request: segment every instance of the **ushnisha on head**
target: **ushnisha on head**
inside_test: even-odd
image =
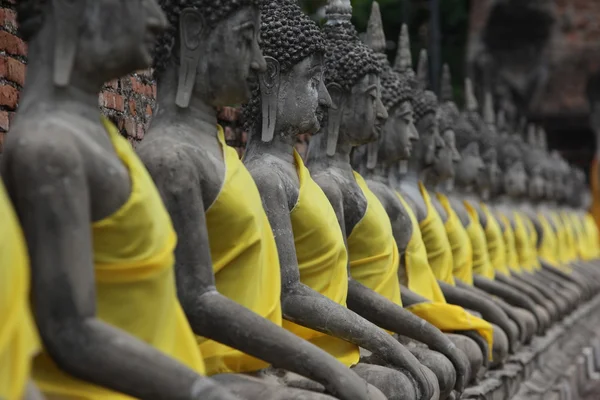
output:
[[[260,6],[262,20],[260,29],[261,49],[267,61],[267,72],[253,76],[251,101],[244,107],[243,113],[246,129],[251,132],[262,132],[262,140],[266,142],[272,140],[275,131],[296,130],[300,133],[314,134],[319,130],[321,118],[331,102],[323,81],[323,58],[325,47],[323,34],[314,22],[307,17],[294,0],[264,0]]]
[[[326,10],[327,21],[323,29],[326,39],[325,62],[325,82],[332,99],[332,106],[329,110],[327,120],[327,155],[331,156],[335,153],[340,133],[344,134],[344,140],[353,146],[364,144],[377,140],[381,129],[388,116],[381,99],[380,75],[381,69],[379,62],[373,51],[361,42],[355,29],[351,22],[352,7],[349,0],[332,0]]]
[[[149,67],[152,59],[152,49],[155,37],[166,28],[166,20],[155,0],[112,1],[108,0],[21,0],[16,3],[20,36],[30,45],[30,60],[38,54],[50,48],[53,82],[56,87],[67,87],[71,82],[71,74],[76,70],[95,84],[100,85],[104,82],[137,70]]]
[[[169,22],[169,29],[158,39],[155,49],[154,62],[155,74],[159,83],[164,73],[174,67],[178,72],[178,80],[176,103],[179,108],[187,108],[193,93],[202,93],[203,98],[209,99],[210,104],[216,107],[241,103],[249,99],[248,77],[253,72],[262,71],[267,67],[258,46],[258,34],[260,26],[259,0],[159,0]]]
[[[413,109],[414,91],[407,78],[394,71],[385,54],[386,42],[378,3],[374,1],[372,5],[371,15],[369,21],[366,34],[366,43],[373,51],[381,69],[381,92],[382,100],[388,112],[388,118],[379,139],[377,158],[392,162],[400,160],[407,160],[411,155],[413,144],[419,138],[414,122],[414,113]],[[373,147],[376,144],[368,144]]]

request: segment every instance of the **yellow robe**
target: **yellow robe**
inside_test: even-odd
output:
[[[538,249],[537,250],[538,242],[538,233],[533,223],[529,217],[524,216],[524,221],[527,228],[529,241],[529,264],[533,269],[535,271],[541,269],[541,264],[539,260]]]
[[[538,247],[538,254],[541,260],[553,266],[557,267],[560,263],[557,244],[558,239],[553,228],[545,215],[539,212],[538,219],[542,228],[542,237]]]
[[[508,267],[506,246],[504,242],[503,233],[501,228],[495,216],[492,214],[487,205],[481,204],[482,211],[486,216],[486,221],[485,232],[487,248],[490,261],[494,269],[495,273],[499,273],[505,276],[511,276],[510,268]]]
[[[97,315],[99,319],[134,336],[199,373],[204,373],[204,366],[192,331],[177,299],[174,270],[174,253],[176,237],[171,221],[152,179],[130,145],[107,119],[102,119],[117,154],[129,171],[132,189],[130,197],[122,207],[111,215],[92,224],[90,233],[93,240]],[[33,376],[40,389],[49,396],[72,397],[79,399],[131,399],[129,397],[78,379],[67,374],[58,368],[47,353],[43,352],[34,359]]]
[[[528,233],[527,228],[521,214],[517,213],[514,213],[514,218],[515,224],[514,228],[515,246],[519,264],[522,268],[529,272],[534,272],[534,267],[531,263],[531,259],[530,250],[531,240]]]
[[[30,274],[28,257],[25,240],[4,186],[0,180],[0,219],[2,226],[0,233],[0,317],[1,324],[0,329],[0,398],[8,400],[17,400],[23,397],[26,385],[30,377],[31,361],[40,348],[39,340],[29,304]]]
[[[235,149],[226,145],[222,128],[218,126],[218,139],[223,150],[225,168],[225,178],[218,196],[206,211],[206,221],[216,286],[219,293],[278,325],[282,326],[282,317],[280,301],[281,291],[280,267],[276,245],[269,222],[263,207],[259,192],[250,174],[240,160]],[[206,366],[207,376],[220,373],[251,372],[267,367],[268,363],[250,356],[240,351],[206,338],[196,337]]]
[[[437,279],[452,285],[455,284],[453,277],[453,258],[451,246],[447,236],[443,221],[431,201],[429,193],[422,183],[419,183],[419,188],[426,206],[427,216],[419,224],[422,236],[427,252],[429,263]]]
[[[506,250],[506,257],[508,266],[512,273],[520,274],[522,270],[521,266],[519,265],[519,261],[516,248],[516,241],[513,228],[510,219],[504,215],[501,215],[500,217],[505,228],[503,232],[503,236]]]
[[[473,286],[473,250],[469,235],[463,225],[450,203],[449,199],[444,195],[438,192],[437,197],[448,216],[444,225],[449,242],[452,250],[453,260],[453,276],[465,283]]]
[[[348,287],[348,255],[342,232],[334,210],[326,196],[318,185],[313,180],[298,153],[294,152],[295,159],[300,185],[298,199],[290,215],[292,226],[301,282],[340,305],[346,306]],[[360,356],[358,346],[340,339],[287,321],[283,321],[283,326],[300,337],[311,342],[333,356],[345,365],[350,366],[357,364]]]
[[[493,343],[493,327],[488,322],[469,313],[459,306],[448,304],[437,282],[429,264],[426,248],[422,238],[417,219],[412,210],[401,195],[397,193],[399,198],[410,218],[412,225],[412,233],[404,255],[409,289],[431,301],[417,304],[406,307],[409,311],[432,324],[445,333],[464,330],[476,330],[487,342],[491,350]]]
[[[480,223],[479,216],[477,210],[467,202],[465,201],[465,206],[470,217],[471,221],[466,228],[466,230],[470,239],[473,252],[473,273],[480,275],[488,279],[493,280],[495,276],[494,268],[489,258],[485,233]]]

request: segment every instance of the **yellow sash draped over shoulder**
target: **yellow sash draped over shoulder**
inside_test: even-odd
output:
[[[412,225],[412,230],[411,237],[405,252],[405,263],[409,289],[433,302],[446,303],[445,298],[430,267],[425,246],[422,238],[417,219],[409,205],[401,195],[397,193],[398,197],[409,215]]]
[[[567,257],[570,263],[578,260],[578,253],[576,239],[576,233],[575,228],[572,221],[570,217],[570,212],[566,211],[562,211],[558,214],[561,221],[565,230],[565,234],[567,241]]]
[[[510,276],[511,272],[508,266],[506,250],[502,230],[496,218],[492,213],[487,205],[481,204],[482,210],[486,217],[485,233],[489,259],[494,269],[495,273],[499,273],[506,276]]]
[[[280,270],[277,250],[271,227],[263,207],[259,192],[251,176],[240,159],[235,149],[226,145],[223,129],[218,125],[218,139],[221,145],[225,167],[225,177],[218,196],[206,211],[206,221],[216,286],[218,292],[281,327],[282,319],[280,300],[281,290]],[[197,336],[197,341],[206,365],[207,376],[222,373],[252,372],[267,367],[268,363],[212,340]]]
[[[556,212],[551,212],[550,217],[551,224],[550,225],[555,232],[557,239],[557,254],[559,263],[557,267],[567,273],[571,272],[569,252],[569,241],[567,231],[558,213]]]
[[[130,197],[122,207],[110,216],[92,224],[90,232],[93,240],[97,315],[99,319],[134,336],[199,373],[204,373],[204,366],[194,336],[177,298],[174,271],[174,251],[177,239],[169,215],[150,176],[130,145],[107,119],[102,120],[118,156],[129,171],[132,187]],[[128,399],[131,398],[78,379],[66,374],[55,365],[48,354],[44,352],[35,359],[33,370],[35,380],[41,390],[50,396],[83,399]]]
[[[442,219],[432,203],[429,193],[422,183],[419,183],[419,188],[425,204],[427,215],[419,224],[422,236],[427,252],[429,263],[437,279],[452,285],[456,285],[453,278],[453,256],[451,247]]]
[[[495,275],[494,268],[489,258],[485,233],[479,219],[479,216],[477,210],[465,200],[464,205],[470,217],[470,222],[466,229],[467,232],[470,239],[473,251],[473,273],[480,275],[488,279],[493,280],[495,279]]]
[[[453,260],[453,276],[465,283],[473,286],[473,249],[467,232],[451,205],[449,199],[444,195],[438,192],[437,197],[447,214],[447,219],[444,225],[449,242],[452,250]]]
[[[354,172],[355,179],[367,201],[367,208],[363,217],[356,225],[348,236],[348,248],[351,274],[354,279],[398,305],[402,305],[400,295],[400,286],[398,276],[399,254],[389,218],[383,206],[377,198],[371,191],[360,174]]]
[[[586,213],[583,224],[586,235],[588,237],[589,259],[595,259],[600,257],[600,236],[599,232],[598,227],[594,218],[591,213]]]
[[[533,272],[534,268],[531,264],[530,247],[531,243],[525,223],[522,217],[519,213],[514,213],[514,231],[516,251],[519,263],[522,268],[529,272]]]
[[[348,289],[348,255],[342,232],[334,210],[325,194],[311,177],[309,172],[298,153],[294,152],[300,187],[297,201],[290,215],[301,282],[335,302],[345,307]],[[357,365],[360,356],[358,346],[335,337],[283,320],[283,326],[291,332],[321,348],[347,366]]]
[[[405,264],[409,283],[408,286],[410,290],[426,298],[431,301],[416,304],[406,307],[409,311],[432,324],[444,332],[452,332],[464,330],[475,330],[486,340],[491,350],[493,343],[493,326],[486,321],[472,315],[459,306],[448,304],[440,288],[430,267],[417,219],[410,207],[401,195],[397,193],[399,198],[410,218],[412,226],[412,234],[405,253]]]
[[[520,266],[516,248],[516,241],[512,224],[509,218],[506,215],[502,214],[500,216],[502,222],[504,226],[503,236],[506,250],[506,257],[508,264],[508,266],[512,273],[520,274],[522,270]]]
[[[530,267],[535,271],[541,269],[541,264],[538,257],[538,251],[537,247],[538,243],[538,234],[534,224],[532,220],[528,216],[523,215],[523,219],[526,226],[528,232],[529,246],[529,259],[528,263]]]
[[[560,262],[558,256],[557,241],[557,237],[550,223],[547,218],[543,213],[538,213],[538,220],[542,228],[542,237],[538,246],[538,254],[541,260],[553,266],[558,266]]]
[[[16,216],[2,182],[0,180],[0,220],[2,224],[0,231],[0,379],[0,398],[8,400],[17,400],[23,398],[27,382],[30,377],[30,371],[32,359],[40,348],[39,340],[29,304],[30,275],[28,255],[24,238]]]

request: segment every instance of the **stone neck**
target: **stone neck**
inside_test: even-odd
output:
[[[250,157],[253,155],[270,154],[295,166],[294,149],[295,149],[296,137],[300,132],[299,131],[295,132],[289,129],[285,131],[275,131],[273,138],[270,142],[264,142],[262,139],[262,132],[259,130],[250,134],[247,144],[245,157]]]
[[[216,136],[217,132],[217,111],[215,107],[207,101],[209,97],[207,94],[194,91],[191,97],[189,106],[186,108],[177,107],[176,101],[178,82],[178,69],[172,62],[163,73],[158,77],[157,94],[157,105],[154,117],[152,121],[152,125],[171,124],[175,122],[180,125],[192,128],[193,131],[199,134],[206,134],[212,136]]]
[[[308,155],[308,163],[314,170],[325,169],[330,167],[334,167],[352,172],[352,168],[350,162],[350,154],[353,147],[349,144],[342,140],[342,131],[340,134],[335,154],[332,156],[327,155],[327,128],[323,127],[319,133],[311,137]],[[326,126],[325,119],[321,124]]]

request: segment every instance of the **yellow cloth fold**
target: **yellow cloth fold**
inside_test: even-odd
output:
[[[506,246],[504,242],[503,233],[498,221],[487,205],[481,204],[482,210],[486,217],[486,225],[484,231],[485,233],[489,259],[494,269],[495,273],[499,273],[506,276],[510,276],[511,272],[508,266]]]
[[[174,271],[174,253],[176,238],[170,219],[152,179],[130,145],[107,119],[102,120],[118,156],[129,171],[132,187],[130,197],[118,211],[91,226],[96,276],[95,282],[97,315],[103,321],[125,331],[200,373],[204,373],[204,366],[192,331],[177,299]],[[41,390],[49,396],[83,399],[130,399],[125,396],[68,375],[58,368],[47,353],[44,352],[35,358],[33,370],[35,380]]]
[[[541,260],[555,267],[560,264],[558,253],[557,237],[548,219],[543,213],[538,213],[538,220],[542,228],[542,236],[538,246],[538,254]]]
[[[348,237],[348,248],[350,264],[350,270],[352,278],[398,305],[402,306],[400,294],[400,286],[398,277],[399,253],[393,234],[390,220],[383,206],[377,198],[371,191],[360,174],[354,171],[354,177],[367,201],[367,209],[361,220],[357,223]]]
[[[538,245],[538,234],[534,224],[532,220],[528,217],[524,215],[523,218],[528,232],[529,246],[529,266],[535,271],[541,269],[541,264],[539,260],[537,245]]]
[[[444,225],[451,248],[453,257],[453,276],[466,284],[473,285],[473,250],[469,236],[461,221],[452,207],[449,200],[445,195],[438,193],[437,197],[447,214],[447,219]]]
[[[299,179],[300,187],[297,201],[290,215],[301,282],[333,301],[345,307],[348,290],[348,255],[342,232],[334,210],[325,194],[311,177],[309,172],[298,153],[294,151],[294,156]],[[346,366],[351,366],[357,364],[360,356],[358,346],[335,337],[283,320],[283,326],[290,331],[324,350]]]
[[[425,246],[422,238],[417,219],[409,205],[399,193],[397,193],[398,197],[403,205],[410,218],[412,226],[412,232],[411,237],[405,252],[405,263],[409,289],[433,302],[447,303],[433,272],[430,267]]]
[[[281,283],[279,262],[277,250],[271,227],[263,207],[259,192],[250,174],[240,160],[236,150],[226,144],[223,129],[218,125],[218,139],[222,148],[225,167],[225,177],[218,196],[206,211],[206,225],[208,233],[216,287],[220,294],[247,308],[277,325],[282,326],[282,316],[280,300],[281,292]],[[197,336],[197,341],[206,366],[207,376],[222,373],[250,372],[268,367],[268,363],[210,339]]]
[[[591,213],[586,213],[584,220],[584,230],[588,238],[589,244],[588,246],[589,250],[589,255],[590,259],[595,259],[600,257],[600,235],[598,227],[594,218]]]
[[[39,339],[29,304],[30,292],[30,278],[29,261],[24,237],[4,186],[0,180],[0,219],[2,226],[0,233],[0,319],[1,323],[0,328],[0,398],[10,400],[23,398],[27,382],[30,378],[32,359],[40,349]]]
[[[515,222],[514,227],[515,246],[519,264],[522,268],[529,272],[534,272],[534,267],[531,263],[531,257],[530,252],[531,240],[528,233],[525,223],[521,215],[515,212],[513,217]]]
[[[452,332],[468,330],[473,330],[479,333],[486,341],[489,348],[489,352],[488,356],[491,361],[493,345],[493,327],[490,323],[467,312],[461,307],[445,303],[431,302],[433,303],[424,302],[406,307],[409,311],[432,324],[444,332]]]
[[[488,322],[469,313],[461,307],[453,305],[447,303],[431,269],[417,219],[410,207],[401,195],[397,193],[399,198],[410,218],[412,226],[412,234],[404,255],[409,284],[409,289],[431,301],[405,307],[411,312],[445,332],[451,332],[465,330],[476,330],[486,341],[491,351],[493,343],[493,327]]]
[[[500,214],[501,221],[504,226],[503,236],[506,250],[506,257],[508,264],[508,266],[512,273],[520,274],[522,272],[522,268],[520,267],[516,247],[516,242],[513,228],[510,220],[505,214]]]
[[[429,263],[437,279],[452,285],[456,285],[453,278],[453,257],[451,248],[442,219],[432,203],[429,193],[422,183],[419,183],[419,188],[425,204],[427,215],[419,224],[422,236],[427,252]]]
[[[567,231],[558,213],[556,212],[550,212],[550,226],[555,232],[557,239],[556,246],[557,244],[558,264],[558,268],[567,273],[571,273],[569,250],[569,241]]]
[[[495,275],[494,268],[489,258],[485,233],[481,225],[478,213],[476,209],[469,202],[465,201],[464,204],[471,220],[469,224],[466,228],[471,244],[473,251],[473,273],[480,275],[488,279],[493,280],[495,279]]]

